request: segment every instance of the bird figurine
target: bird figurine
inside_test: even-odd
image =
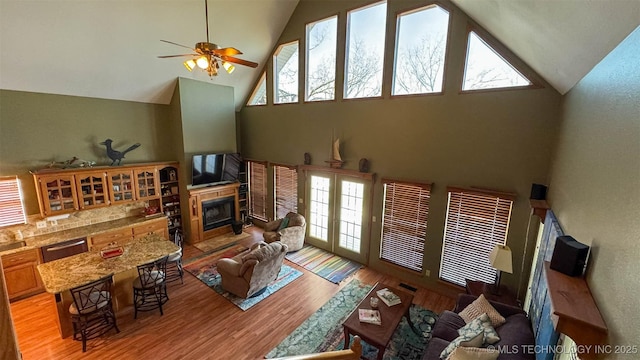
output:
[[[138,148],[142,144],[137,143],[130,146],[130,147],[123,151],[113,150],[112,145],[113,141],[111,139],[107,139],[99,144],[106,145],[107,155],[112,161],[111,166],[116,165],[120,165],[121,160],[124,158],[126,153]]]

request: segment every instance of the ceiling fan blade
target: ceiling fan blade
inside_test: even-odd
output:
[[[232,47],[228,47],[226,48],[222,48],[213,50],[213,51],[216,55],[225,56],[229,56],[243,54],[239,50]]]
[[[172,58],[176,57],[193,56],[200,56],[197,54],[183,54],[179,55],[172,55],[162,56],[158,56],[158,58]]]
[[[183,45],[173,42],[165,40],[161,40],[159,41],[167,43],[182,47],[190,49],[195,51],[195,49],[191,47]]]
[[[225,61],[255,68],[259,65],[258,64],[254,62],[249,61],[228,56],[220,56],[220,58],[224,61]]]

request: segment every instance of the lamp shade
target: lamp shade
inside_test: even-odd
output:
[[[496,245],[490,254],[489,259],[492,267],[503,272],[512,273],[512,255],[511,250],[508,246],[500,245]]]

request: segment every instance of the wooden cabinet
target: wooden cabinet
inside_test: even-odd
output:
[[[9,299],[14,299],[22,296],[31,295],[43,291],[43,287],[41,279],[36,266],[40,263],[40,255],[38,249],[30,249],[2,256],[2,267],[5,279]]]
[[[98,172],[79,173],[75,175],[79,206],[81,210],[96,208],[110,205],[110,201],[107,190],[107,174],[103,170]]]
[[[38,195],[41,207],[41,214],[44,216],[49,216],[73,212],[78,210],[78,199],[76,193],[75,174],[53,174],[51,175],[45,175],[41,176],[36,179],[36,186],[38,189]]]
[[[120,204],[134,201],[135,197],[133,177],[133,169],[120,169],[116,170],[111,170],[107,171],[107,177],[110,195],[110,200],[112,204]]]
[[[134,226],[132,229],[133,239],[136,240],[143,237],[154,233],[162,236],[169,239],[169,233],[166,218],[159,218],[158,220],[152,221],[148,221],[142,224]]]
[[[122,246],[131,241],[132,241],[132,231],[130,227],[118,229],[111,231],[94,235],[89,238],[88,241],[89,250],[94,251],[99,250],[110,244],[114,243],[117,245]]]
[[[159,170],[159,174],[161,191],[161,196],[162,210],[168,219],[169,235],[172,236],[178,229],[182,229],[182,220],[181,201],[179,193],[178,168],[179,167],[171,165],[163,168]]]
[[[123,204],[135,201],[145,201],[148,205],[157,207],[159,211],[166,212],[163,205],[167,203],[174,228],[181,227],[180,214],[180,202],[178,178],[178,163],[172,162],[165,162],[111,167],[102,167],[67,169],[47,169],[33,173],[40,209],[41,216],[45,217],[106,206]],[[167,197],[162,197],[166,191]],[[177,224],[173,219],[178,219]],[[165,180],[160,181],[163,176]]]
[[[159,187],[158,170],[156,167],[151,167],[147,168],[139,168],[134,170],[136,182],[136,200],[144,200],[159,199],[160,195]]]
[[[128,243],[139,239],[153,233],[157,234],[169,239],[169,234],[167,224],[167,219],[163,217],[159,217],[159,218],[146,221],[140,224],[126,227],[94,235],[88,238],[89,251],[98,251],[110,244],[114,243],[117,245],[122,246]]]

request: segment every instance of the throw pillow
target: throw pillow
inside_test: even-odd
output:
[[[503,324],[506,320],[486,299],[482,293],[480,296],[459,313],[459,316],[463,318],[466,323],[472,322],[471,321],[486,312],[491,322],[491,323],[494,328],[498,327]]]
[[[277,230],[278,231],[282,230],[283,229],[288,227],[289,221],[291,219],[284,217],[286,218],[283,218]]]
[[[481,328],[484,330],[484,335],[483,344],[494,344],[500,340],[500,337],[491,324],[491,322],[487,314],[483,312],[483,314],[473,320],[466,325],[462,328],[458,330],[458,334],[461,335],[470,329]]]
[[[440,357],[442,359],[446,359],[458,346],[479,347],[482,345],[484,335],[484,331],[482,327],[478,327],[480,328],[470,329],[462,334],[458,337],[450,342],[448,346],[441,352]]]
[[[475,347],[457,347],[446,360],[496,360],[500,354],[498,350],[494,349],[481,348]]]

